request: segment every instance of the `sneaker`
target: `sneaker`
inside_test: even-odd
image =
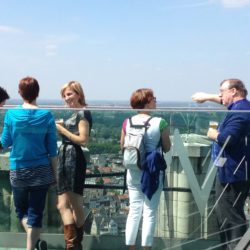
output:
[[[47,242],[43,240],[41,240],[39,239],[36,244],[36,246],[35,246],[37,250],[47,250]]]

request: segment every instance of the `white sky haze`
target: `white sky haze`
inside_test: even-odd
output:
[[[81,82],[85,92],[87,100],[128,100],[131,94],[136,88],[149,87],[153,89],[158,100],[167,101],[190,101],[193,93],[197,91],[217,92],[221,81],[226,78],[239,78],[243,80],[250,92],[250,0],[74,0],[21,0],[0,0],[0,56],[1,60],[0,75],[0,85],[6,88],[12,98],[18,98],[17,88],[19,79],[29,75],[38,79],[41,87],[40,99],[60,99],[60,87],[69,80],[77,80]]]

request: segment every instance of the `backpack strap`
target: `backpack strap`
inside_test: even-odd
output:
[[[126,188],[127,190],[127,169],[125,169],[124,174],[124,178],[123,189],[123,193],[124,195]]]
[[[132,117],[129,117],[130,128],[131,127],[137,128],[141,128],[145,127],[145,132],[148,128],[149,121],[154,117],[150,116],[146,121],[144,124],[133,124],[132,121]]]
[[[148,127],[149,123],[149,122],[153,117],[152,116],[150,117],[146,120],[145,125],[146,130],[147,130],[149,126]]]

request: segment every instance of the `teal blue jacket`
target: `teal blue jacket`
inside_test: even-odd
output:
[[[46,110],[38,109],[23,109],[21,105],[17,108],[8,110],[5,115],[1,142],[3,148],[11,147],[10,158],[10,169],[13,170],[23,168],[27,168],[37,166],[45,165],[49,165],[49,157],[53,157],[57,155],[57,149],[56,128],[54,118],[50,112]]]

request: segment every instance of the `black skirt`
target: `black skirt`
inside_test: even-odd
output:
[[[64,142],[59,149],[58,157],[57,176],[57,193],[60,194],[71,191],[77,194],[83,195],[83,191],[86,173],[86,167],[87,163],[82,150],[80,146],[71,142]]]

